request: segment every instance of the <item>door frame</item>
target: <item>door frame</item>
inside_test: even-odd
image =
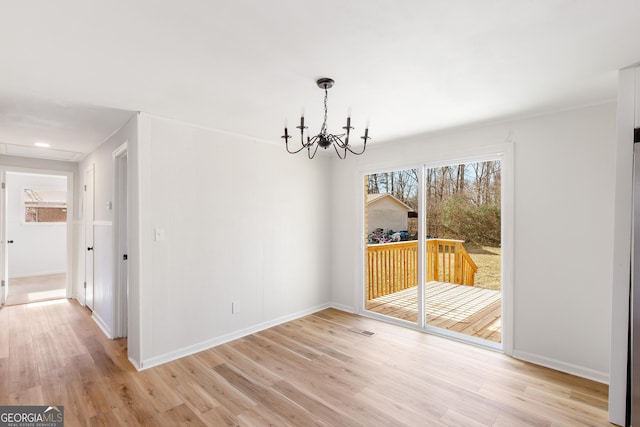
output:
[[[425,159],[419,163],[403,164],[376,164],[375,168],[359,170],[355,182],[359,196],[356,200],[359,219],[360,253],[360,265],[358,269],[359,278],[356,282],[356,310],[358,314],[386,321],[391,323],[457,339],[463,338],[466,342],[500,350],[507,355],[513,355],[513,255],[514,241],[513,237],[514,223],[513,215],[514,209],[514,147],[511,142],[459,150],[441,154],[435,158]],[[485,340],[435,328],[424,327],[424,308],[418,310],[419,319],[417,324],[365,311],[365,297],[366,263],[364,226],[365,222],[365,195],[362,187],[366,175],[391,171],[417,168],[420,172],[420,190],[418,203],[422,212],[426,208],[424,198],[424,168],[486,160],[492,158],[502,160],[501,179],[502,198],[501,203],[502,267],[502,343],[498,347]],[[425,216],[420,214],[419,233],[425,233]],[[418,291],[421,297],[424,291],[424,285],[419,282]],[[419,254],[422,258],[423,250]]]
[[[44,175],[66,176],[67,180],[67,217],[66,250],[67,254],[66,261],[66,298],[73,298],[75,294],[73,286],[74,266],[73,257],[74,259],[74,228],[76,223],[74,214],[74,202],[75,198],[74,183],[74,171],[69,171],[33,168],[2,165],[0,168],[0,174],[2,178],[2,182],[6,182],[6,173],[22,173]],[[2,267],[8,274],[8,251],[3,239],[0,245],[0,255],[4,260]],[[6,201],[0,204],[2,222],[6,222],[6,211],[7,207]],[[7,278],[5,278],[5,291],[7,295],[9,284]],[[6,190],[2,190],[3,198],[6,194]],[[6,227],[4,231],[6,234]]]
[[[92,312],[94,311],[95,291],[94,283],[95,277],[94,271],[95,269],[95,253],[94,249],[95,239],[95,164],[92,163],[83,170],[83,183],[84,187],[81,191],[82,195],[82,216],[83,220],[82,224],[83,228],[83,240],[82,245],[84,257],[83,259],[83,283],[84,281],[83,292],[82,305],[89,308]],[[87,283],[87,258],[90,252],[93,259],[91,275],[93,276],[90,284]],[[91,200],[87,201],[87,182],[86,177],[89,172],[92,174]],[[87,233],[88,226],[90,226],[92,235],[91,240],[91,246],[88,246]],[[91,307],[87,303],[87,290],[91,285]],[[88,202],[91,202],[91,218],[87,218],[87,210]]]
[[[129,224],[128,217],[129,196],[128,185],[128,140],[111,153],[114,160],[114,231],[114,276],[115,280],[114,299],[115,338],[128,336],[128,320],[129,316],[128,303],[128,262],[122,258],[128,252],[128,228]]]
[[[8,257],[7,228],[7,202],[6,179],[6,172],[4,169],[0,169],[0,181],[1,185],[0,194],[0,282],[0,305],[5,305],[8,295]]]

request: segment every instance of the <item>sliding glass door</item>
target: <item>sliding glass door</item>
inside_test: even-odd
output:
[[[499,156],[479,160],[454,162],[396,171],[385,171],[366,175],[364,183],[365,197],[365,276],[364,280],[365,310],[416,324],[421,327],[462,338],[466,336],[473,341],[482,340],[492,347],[502,342],[502,161]]]

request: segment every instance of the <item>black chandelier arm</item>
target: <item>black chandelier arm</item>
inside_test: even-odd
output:
[[[361,137],[364,139],[364,143],[361,151],[360,152],[356,152],[353,150],[352,150],[350,146],[346,146],[345,149],[346,150],[347,150],[353,154],[355,155],[359,155],[363,154],[366,148],[366,146],[367,140],[371,138],[369,138]]]
[[[358,155],[363,154],[366,148],[366,142],[371,138],[367,137],[360,137],[364,140],[364,144],[362,150],[358,152],[353,150],[351,145],[349,144],[347,138],[343,141],[341,137],[346,135],[331,135],[333,144],[338,147],[346,152],[347,150],[353,154]]]
[[[346,158],[347,153],[346,149],[345,149],[341,147],[344,151],[344,154],[341,155],[339,150],[338,148],[338,144],[333,144],[334,149],[339,158],[342,160]]]
[[[315,148],[313,152],[313,154],[311,154],[311,147],[313,144],[314,143],[309,143],[311,144],[307,145],[308,151],[308,155],[309,159],[313,159],[314,158],[319,147],[319,145],[315,144]]]
[[[291,151],[288,146],[288,139],[292,137],[287,135],[281,137],[285,139],[285,146],[288,153],[292,154],[296,154],[303,150],[304,148],[308,148],[303,144],[303,146],[302,147],[294,151]]]
[[[363,139],[363,146],[361,151],[359,152],[355,152],[355,151],[351,149],[351,147],[347,145],[345,149],[356,155],[360,155],[364,153],[364,152],[366,148],[367,141],[371,138],[367,135],[369,131],[368,124],[365,130],[364,136],[360,138]]]
[[[306,149],[309,150],[307,154],[309,156],[309,160],[313,159],[318,151],[318,149],[319,145],[317,143],[316,146],[315,150],[313,150],[313,154],[311,154],[311,146],[310,146]]]
[[[316,143],[319,138],[320,135],[316,135],[312,137],[307,137],[307,142],[306,147],[310,147],[314,145],[314,144],[317,145]]]
[[[337,145],[340,149],[344,149],[348,144],[347,140],[343,141],[342,139],[345,135],[346,134],[342,134],[336,135],[330,134],[328,136],[333,144]]]

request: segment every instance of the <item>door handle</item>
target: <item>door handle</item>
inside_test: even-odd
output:
[[[87,251],[93,251],[94,247],[93,249],[93,246],[89,247],[88,246]]]
[[[14,240],[8,240],[7,243],[9,244],[13,244],[14,242]]]

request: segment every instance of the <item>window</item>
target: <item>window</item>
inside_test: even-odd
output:
[[[24,208],[24,219],[26,223],[57,223],[66,222],[67,218],[66,191],[60,190],[52,190],[25,188],[23,192]]]

